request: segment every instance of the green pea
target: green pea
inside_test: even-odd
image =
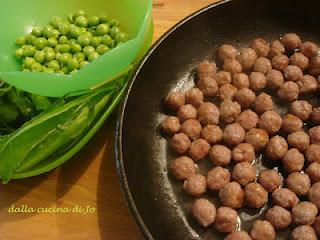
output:
[[[36,48],[40,50],[47,46],[47,43],[48,45],[47,39],[41,37],[37,39],[36,40],[34,44]]]
[[[17,37],[15,44],[16,42],[16,44],[21,46],[26,44],[26,40],[25,37],[19,37],[18,39]]]
[[[43,35],[48,38],[53,37],[54,37],[53,28],[51,25],[47,25],[49,26],[44,27],[43,31]]]
[[[80,16],[86,16],[86,14],[84,10],[78,10],[78,11],[74,13],[74,18],[76,18]]]
[[[58,44],[58,40],[56,38],[52,37],[48,39],[48,46],[53,47],[54,47]]]
[[[127,39],[127,34],[123,32],[118,32],[120,33],[116,34],[115,38],[116,42],[119,42],[117,43],[121,42],[125,42]]]
[[[71,28],[71,27],[70,23],[66,22],[62,22],[64,23],[60,23],[58,27],[59,31],[64,35],[66,35],[70,32]]]
[[[102,39],[102,37],[100,36],[95,36],[97,37],[93,37],[91,41],[91,45],[94,47],[97,47],[100,43],[101,45]]]
[[[112,47],[113,43],[113,39],[108,35],[104,35],[102,39],[102,43],[110,47]]]
[[[97,52],[93,52],[89,55],[88,60],[89,62],[93,61],[99,57],[100,56]]]
[[[53,29],[52,32],[52,34],[51,34],[53,38],[58,39],[61,34],[61,32],[57,29]]]
[[[56,55],[54,51],[50,52],[52,51],[47,51],[49,52],[45,52],[45,58],[47,62],[49,62],[55,59]]]
[[[87,61],[81,61],[79,65],[80,69],[81,69],[90,63]]]
[[[75,74],[79,71],[76,69],[75,69],[69,73],[72,75]]]
[[[62,44],[60,48],[60,52],[62,53],[66,53],[70,52],[71,48],[70,45],[66,44]]]
[[[43,70],[43,66],[39,63],[35,62],[37,63],[32,64],[31,69],[32,72],[41,72]]]
[[[36,36],[31,33],[29,33],[29,34],[25,36],[26,44],[31,45],[35,44],[34,43],[37,38]]]
[[[35,59],[31,57],[27,57],[23,59],[23,63],[25,68],[30,69],[33,64],[36,63]]]
[[[70,31],[70,35],[69,33],[70,37],[77,39],[80,35],[80,28],[74,25],[72,25]]]
[[[29,69],[24,68],[22,71],[25,72],[31,72],[31,70]]]
[[[86,57],[89,57],[90,54],[94,52],[95,52],[95,48],[91,46],[87,46],[85,47],[84,47],[82,52],[83,52]]]
[[[85,56],[82,52],[78,52],[74,54],[73,57],[79,61],[80,62],[85,60]]]
[[[69,70],[67,66],[65,66],[61,68],[61,70],[64,74],[68,74],[69,72]]]
[[[36,51],[35,56],[34,54],[34,58],[37,62],[42,64],[45,60],[46,56],[46,55],[44,51]]]
[[[61,70],[56,70],[55,73],[57,74],[64,75],[64,72]]]
[[[87,31],[93,36],[96,36],[96,33],[95,28],[91,28]]]
[[[101,55],[108,51],[109,51],[109,50],[108,46],[104,45],[105,44],[100,44],[96,49],[97,52]]]
[[[55,72],[55,70],[51,68],[47,68],[42,72],[51,73],[49,74],[54,74]]]
[[[61,36],[59,39],[59,44],[67,44],[68,43],[68,39],[67,36]]]
[[[108,33],[109,31],[109,25],[105,24],[101,24],[97,26],[96,33],[98,36],[102,36]]]
[[[48,52],[55,52],[54,48],[47,46],[43,48],[43,51],[47,53]]]
[[[69,38],[68,43],[71,44],[77,43],[77,40],[75,39],[70,39]]]
[[[57,16],[53,16],[55,17],[52,17],[50,23],[53,27],[58,28],[59,24],[64,21],[63,20],[63,19]]]
[[[69,60],[67,65],[70,72],[71,71],[72,71],[78,68],[79,68],[79,63],[77,59],[73,58]]]
[[[69,53],[63,53],[59,59],[60,64],[64,66],[65,64],[66,66],[71,58],[72,60],[72,55]]]
[[[57,52],[55,54],[55,60],[58,60],[59,61],[60,57],[61,59],[62,53],[58,52]]]
[[[87,34],[83,34],[79,36],[77,40],[78,44],[80,44],[82,46],[87,46],[91,43],[92,37]]]
[[[33,27],[32,34],[38,37],[41,37],[43,32],[43,29],[40,27],[35,27],[34,29]]]
[[[60,69],[60,65],[58,61],[57,60],[53,60],[51,61],[47,64],[48,68],[50,68],[54,70],[55,70],[55,71]]]
[[[86,28],[88,25],[88,19],[84,16],[79,16],[75,19],[75,23],[77,26]]]
[[[15,56],[19,58],[25,57],[24,56],[24,52],[23,48],[19,48],[15,50]]]
[[[69,14],[67,18],[69,22],[69,23],[73,24],[74,22],[74,14]]]
[[[90,27],[97,26],[100,22],[100,18],[97,16],[92,16],[91,17],[90,16],[88,20],[88,24]]]
[[[107,15],[105,14],[104,14],[100,16],[100,19],[101,23],[107,23],[108,21],[109,20]]]
[[[82,48],[80,44],[75,43],[71,43],[70,45],[71,47],[71,51],[74,53],[81,52]]]
[[[81,27],[80,30],[80,35],[84,34],[88,34],[89,33],[86,28]],[[91,36],[92,36],[92,35],[90,32]]]
[[[23,48],[24,52],[24,56],[31,57],[33,57],[36,51],[36,48],[34,46],[30,45],[24,45]]]
[[[112,38],[116,38],[115,37],[120,31],[119,27],[115,26],[116,27],[112,27],[110,30],[109,34]]]
[[[111,27],[118,26],[119,26],[119,21],[116,19],[111,19],[110,21],[110,25]]]

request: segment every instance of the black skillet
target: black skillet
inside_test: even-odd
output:
[[[270,40],[276,39],[285,32],[296,32],[306,39],[320,42],[320,19],[319,15],[320,1],[316,0],[235,0],[221,2],[203,9],[184,20],[174,27],[157,42],[145,57],[133,78],[122,107],[121,115],[118,122],[117,143],[117,166],[122,188],[132,214],[146,239],[167,240],[208,239],[217,240],[223,239],[224,235],[219,235],[211,228],[206,230],[197,226],[190,216],[188,208],[193,201],[181,191],[181,183],[174,180],[168,171],[167,164],[174,156],[167,149],[167,142],[161,135],[158,128],[165,115],[161,102],[171,89],[185,89],[193,85],[194,75],[193,70],[201,60],[208,59],[214,60],[217,47],[224,43],[230,43],[236,46],[245,46],[253,39],[260,36]],[[265,213],[265,209],[257,211],[245,209],[239,212],[241,219],[240,227],[245,230],[249,229],[253,220],[258,218]],[[278,239],[287,239],[288,233],[284,231],[278,234]],[[200,170],[211,167],[201,164]],[[260,163],[258,158],[259,169],[264,167]],[[213,195],[208,195],[209,199],[214,199]]]

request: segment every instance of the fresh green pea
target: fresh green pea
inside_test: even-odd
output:
[[[79,63],[77,59],[73,58],[72,58],[68,61],[67,65],[70,72],[78,68],[79,68]]]
[[[34,44],[36,48],[40,50],[47,46],[48,42],[47,43],[47,39],[40,37],[41,38],[37,38]]]
[[[24,56],[31,57],[33,57],[36,51],[36,48],[34,46],[30,45],[24,45],[23,48],[24,52]]]
[[[35,56],[34,54],[34,58],[37,62],[42,64],[45,60],[46,56],[46,55],[44,51],[36,51]]]
[[[95,28],[91,28],[88,30],[89,34],[90,32],[92,36],[96,36],[96,32]]]
[[[110,21],[110,25],[111,27],[118,26],[119,26],[119,21],[116,19],[111,19]]]
[[[90,63],[87,61],[81,61],[79,65],[80,69],[81,69]]]
[[[26,44],[31,45],[33,45],[35,41],[37,38],[36,36],[31,33],[30,32],[27,36],[26,34],[25,41],[26,39]]]
[[[97,52],[93,52],[89,55],[88,60],[90,62],[96,59],[100,56]]]
[[[80,30],[80,35],[85,34],[89,34],[89,33],[86,28],[81,27]],[[92,35],[90,32],[91,36],[92,36]]]
[[[72,75],[75,74],[78,72],[78,69],[75,69],[69,73]]]
[[[79,16],[75,19],[75,23],[77,26],[86,28],[88,25],[88,19],[84,16]]]
[[[53,37],[54,37],[53,28],[51,25],[47,25],[49,26],[44,27],[43,31],[43,35],[48,38]]]
[[[76,18],[80,16],[86,16],[86,14],[84,10],[78,10],[78,11],[74,13],[74,18]]]
[[[77,43],[77,40],[75,39],[70,39],[69,38],[68,43],[71,44]]]
[[[61,34],[61,32],[57,29],[53,29],[52,32],[52,34],[51,34],[53,38],[58,39]]]
[[[50,52],[52,51],[49,51],[45,52],[45,58],[47,62],[49,62],[55,59],[56,55],[54,51]]]
[[[26,44],[26,40],[25,37],[19,37],[18,39],[17,37],[15,44],[16,42],[16,44],[21,46]]]
[[[33,64],[32,63],[31,70],[33,72],[41,72],[43,70],[43,66],[39,63],[37,62]]]
[[[70,45],[71,47],[71,51],[74,53],[81,52],[82,48],[80,44],[75,43],[71,43]]]
[[[84,47],[82,52],[83,52],[86,57],[89,57],[90,54],[94,52],[95,52],[95,48],[91,46],[87,46],[85,47]]]
[[[109,31],[109,25],[105,24],[100,24],[97,26],[96,33],[98,36],[102,36],[108,33]]]
[[[100,16],[100,19],[101,23],[107,23],[109,19],[107,15],[105,14],[104,14]]]
[[[83,34],[79,36],[77,40],[77,43],[81,45],[82,46],[86,46],[90,45],[92,38],[90,35],[86,34]]]
[[[108,51],[109,51],[109,50],[108,46],[104,45],[105,44],[100,44],[96,49],[97,52],[101,55]]]
[[[24,56],[24,52],[23,48],[19,48],[15,50],[15,56],[19,58],[25,57]]]
[[[109,35],[113,38],[117,37],[116,36],[120,31],[119,27],[115,26],[116,27],[112,27],[110,30]]]
[[[92,16],[90,17],[89,17],[88,21],[88,25],[91,27],[99,25],[100,21],[100,18],[97,16]]]
[[[97,47],[100,43],[101,45],[102,39],[102,37],[100,36],[95,36],[97,37],[93,37],[91,41],[91,45],[94,47]]]
[[[59,24],[64,21],[63,20],[63,19],[57,16],[53,16],[55,17],[52,17],[50,23],[53,27],[58,28]]]
[[[72,25],[70,31],[70,35],[69,33],[70,37],[77,39],[80,35],[80,28],[74,25]]]
[[[60,65],[58,61],[57,60],[53,60],[51,61],[47,64],[48,68],[50,68],[56,71],[60,69]]]
[[[108,35],[104,35],[102,39],[102,43],[110,47],[114,46],[113,45],[113,39]]]
[[[69,72],[69,70],[67,66],[65,66],[61,68],[61,70],[64,74],[68,74]]]
[[[71,27],[70,23],[66,22],[63,22],[59,24],[58,28],[60,32],[64,35],[66,35],[70,32],[71,28]]]
[[[62,53],[66,53],[70,52],[71,48],[70,45],[66,44],[62,44],[60,48],[60,52]]]
[[[59,44],[67,44],[68,43],[68,39],[67,36],[61,36],[59,39]]]
[[[65,64],[66,66],[71,58],[72,60],[72,55],[69,53],[63,53],[59,59],[60,64],[64,66]]]
[[[36,27],[32,29],[32,34],[38,37],[41,37],[43,32],[43,29],[40,27]]]
[[[55,60],[58,60],[59,61],[60,57],[61,59],[62,53],[58,52],[57,52],[55,52]]]
[[[54,48],[47,46],[43,48],[43,51],[47,53],[48,52],[55,52]]]
[[[46,68],[46,70],[45,68],[43,72],[50,73],[50,74],[54,74],[55,72],[55,70],[51,68]]]
[[[26,68],[25,68],[21,71],[26,72],[31,72],[31,70]]]
[[[82,52],[78,52],[74,54],[73,57],[79,61],[80,62],[85,60],[85,56]]]
[[[48,46],[53,47],[54,47],[58,44],[58,40],[56,38],[52,37],[48,39]]]
[[[33,64],[36,63],[35,59],[31,57],[27,57],[23,59],[23,63],[25,68],[30,69]]]
[[[64,72],[63,71],[59,69],[60,70],[56,70],[55,73],[57,74],[64,75]]]
[[[116,42],[119,42],[117,43],[121,42],[125,42],[127,39],[127,34],[123,32],[120,32],[116,34],[115,38]]]

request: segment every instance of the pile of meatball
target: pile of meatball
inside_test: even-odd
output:
[[[168,139],[170,148],[177,156],[170,164],[171,173],[182,185],[185,193],[195,198],[190,211],[196,222],[204,228],[212,227],[218,231],[226,234],[225,240],[274,240],[278,230],[294,226],[291,236],[291,240],[316,240],[320,233],[320,216],[317,216],[320,205],[320,107],[314,106],[306,99],[318,92],[320,77],[320,58],[317,44],[310,41],[303,42],[296,33],[287,33],[271,43],[262,38],[255,38],[248,47],[238,49],[228,43],[219,47],[217,65],[206,60],[198,65],[195,80],[195,86],[184,93],[176,91],[170,92],[165,99],[165,106],[171,113],[162,124],[162,131]],[[258,209],[264,207],[269,200],[271,207],[263,214],[264,220],[255,220],[249,232],[238,231],[238,214],[236,210],[244,207]],[[263,154],[265,160],[284,167],[284,178],[276,169],[265,169],[259,172],[254,163],[258,154]],[[212,161],[212,168],[206,175],[200,174],[197,165],[201,161]],[[213,201],[202,196],[208,191],[217,195],[222,206],[217,209]],[[287,112],[281,115],[276,111],[274,100],[287,107]]]

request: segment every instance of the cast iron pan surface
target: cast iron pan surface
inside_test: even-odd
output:
[[[190,88],[194,81],[194,70],[200,61],[207,59],[214,60],[218,46],[225,43],[230,43],[236,46],[245,46],[256,37],[263,37],[270,41],[278,38],[282,34],[288,32],[296,32],[306,39],[320,42],[320,22],[318,10],[320,6],[319,1],[269,0],[234,0],[221,2],[208,7],[191,16],[177,25],[158,41],[144,59],[134,76],[123,104],[121,115],[118,123],[117,144],[117,167],[124,193],[131,211],[146,239],[170,240],[204,239],[218,240],[223,239],[225,235],[218,234],[213,228],[205,229],[198,226],[192,219],[189,212],[190,206],[194,199],[185,195],[181,188],[182,183],[175,180],[168,171],[168,164],[175,157],[168,148],[166,139],[162,137],[158,127],[165,117],[165,111],[162,105],[163,99],[171,90],[184,90]],[[263,217],[268,207],[258,210],[242,209],[239,213],[240,219],[239,228],[249,230],[254,220]],[[267,164],[263,156],[257,156],[256,162],[258,169],[275,167]],[[204,174],[212,167],[208,161],[203,160],[199,165],[200,172]],[[277,239],[288,239],[288,231],[279,232]],[[278,110],[282,114],[286,111],[286,107],[279,103]],[[207,194],[206,197],[219,205],[213,194]]]

